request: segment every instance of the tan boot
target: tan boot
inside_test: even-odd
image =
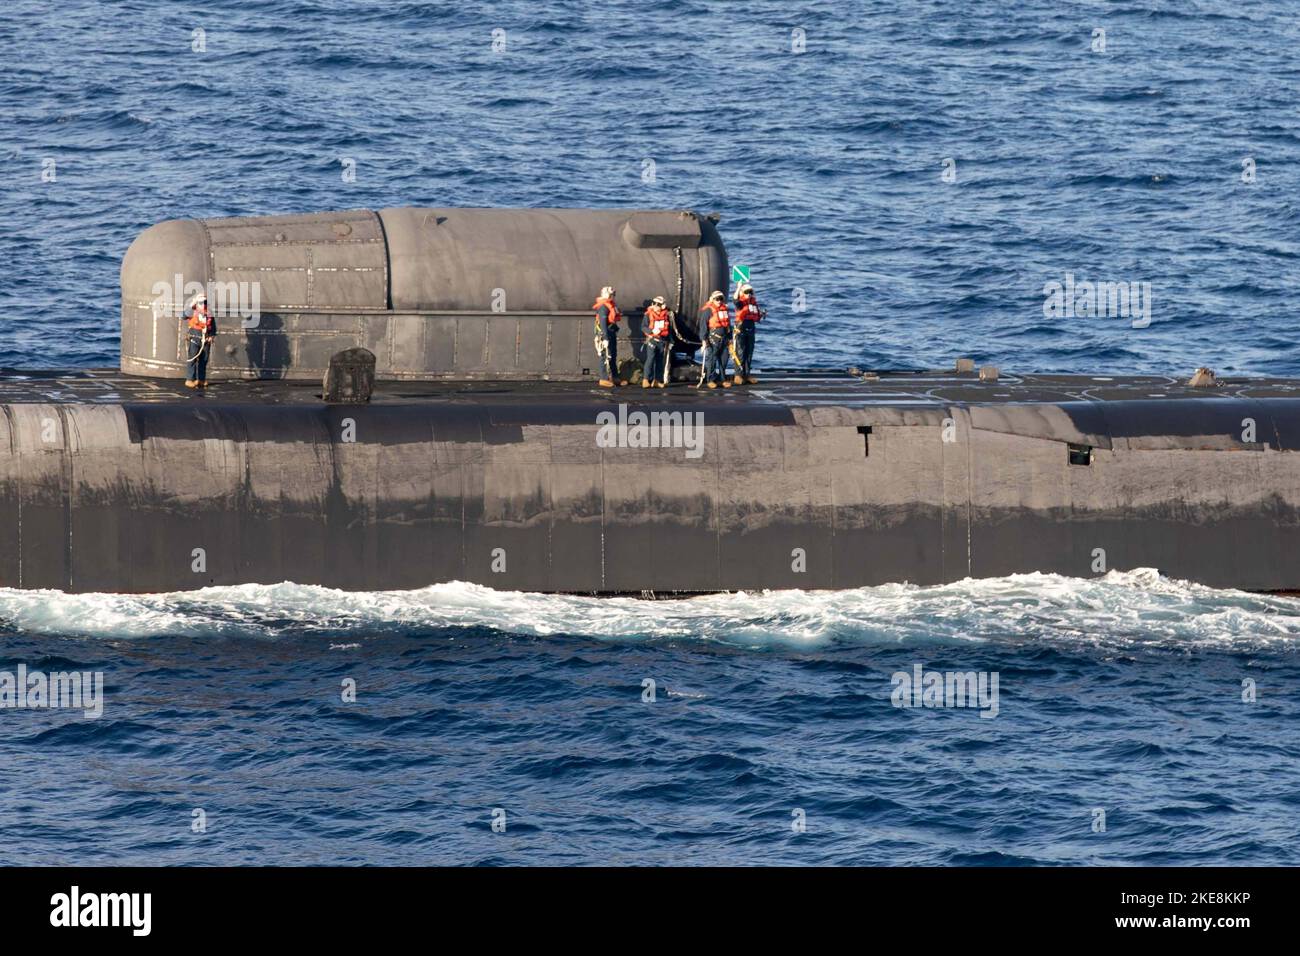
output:
[[[667,384],[663,382],[657,382],[659,383],[655,383],[655,387],[662,388],[666,388]]]
[[[608,388],[613,388],[614,384],[611,380],[602,379],[598,381],[598,386]]]
[[[706,384],[708,389],[714,389],[718,388],[718,384],[714,381],[710,381]]]
[[[739,374],[735,374],[733,380],[733,384],[740,385],[745,384],[745,380],[743,376]]]
[[[197,382],[194,380],[185,380],[185,387],[193,389],[197,387]]]
[[[758,384],[758,378],[750,376],[745,379],[746,383],[751,385]]]
[[[732,382],[724,380],[721,384],[721,387],[726,388],[732,387]]]
[[[629,384],[627,380],[620,379],[617,383],[619,387],[624,387]]]
[[[650,380],[644,378],[640,386],[643,388],[651,388],[653,384]]]

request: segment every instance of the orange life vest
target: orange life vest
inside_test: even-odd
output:
[[[666,308],[652,306],[647,310],[648,326],[647,335],[652,338],[665,338],[669,335],[670,327],[670,322]]]
[[[607,321],[611,325],[616,325],[621,319],[621,314],[612,300],[599,297],[593,305],[593,308],[596,312],[597,327],[599,328],[599,309],[603,304],[608,310],[609,315]]]
[[[761,319],[761,312],[755,298],[751,296],[737,299],[738,304],[736,319],[738,323],[746,321],[756,322]]]
[[[729,308],[725,302],[721,303],[708,302],[705,307],[711,311],[708,320],[708,327],[710,330],[729,327],[731,323]]]
[[[188,327],[192,330],[208,333],[212,323],[210,314],[205,307],[193,309],[191,316],[188,321]]]

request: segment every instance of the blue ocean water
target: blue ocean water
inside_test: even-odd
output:
[[[768,309],[758,364],[934,368],[962,354],[1012,370],[1300,374],[1291,304],[1300,279],[1300,20],[1291,4],[1238,2],[710,3],[676,0],[554,5],[252,0],[198,4],[11,1],[0,7],[0,367],[116,364],[117,265],[132,237],[158,219],[398,205],[687,207],[718,212],[733,262],[749,264]],[[0,710],[0,819],[9,863],[1300,863],[1299,601],[1200,588],[1134,569],[1089,582],[1037,575],[939,587],[727,596],[656,603],[502,594],[454,583],[407,594],[350,595],[293,585],[130,597],[0,591],[0,669],[102,670],[107,698],[98,721],[66,711]],[[1043,316],[1044,284],[1065,278],[1152,283],[1152,322]],[[999,711],[894,707],[891,675],[923,668],[999,675]]]

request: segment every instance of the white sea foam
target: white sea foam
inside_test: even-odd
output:
[[[1037,573],[924,587],[902,584],[838,591],[781,591],[721,594],[680,600],[645,601],[632,598],[595,598],[500,591],[458,581],[413,591],[350,592],[290,583],[207,588],[197,591],[147,595],[86,594],[0,589],[0,621],[27,633],[119,638],[210,634],[273,639],[287,633],[319,632],[335,640],[362,640],[379,630],[426,628],[487,628],[526,636],[575,635],[615,641],[660,640],[713,641],[740,646],[812,646],[829,641],[892,643],[915,641],[1054,641],[1116,646],[1150,643],[1175,646],[1300,647],[1300,599],[1210,588],[1166,578],[1147,568],[1087,580]]]

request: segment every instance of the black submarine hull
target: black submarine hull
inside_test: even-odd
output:
[[[598,377],[636,378],[643,312],[656,295],[669,303],[678,378],[699,346],[692,318],[711,290],[730,290],[728,261],[715,216],[687,210],[398,208],[163,222],[144,230],[122,257],[122,371],[0,373],[0,586],[83,592],[160,592],[285,580],[351,590],[411,589],[459,579],[501,589],[599,594],[682,594],[729,590],[850,588],[894,582],[925,584],[1038,571],[1085,577],[1142,566],[1209,585],[1259,590],[1300,590],[1300,382],[1244,379],[1195,388],[1165,377],[977,375],[968,361],[947,372],[865,375],[840,372],[762,373],[762,383],[712,392],[692,388],[600,390]],[[341,358],[365,356],[376,391],[368,404],[330,405],[318,384]],[[619,290],[618,374],[609,374],[592,304],[606,285]],[[205,372],[191,368],[187,309],[204,295],[218,323]],[[212,387],[188,391],[178,379],[207,374]]]
[[[894,582],[930,584],[1035,571],[1085,577],[1138,566],[1213,586],[1258,590],[1300,590],[1300,382],[1238,379],[1202,390],[1163,377],[1007,376],[993,383],[958,373],[768,375],[757,385],[707,393],[679,383],[666,390],[600,389],[577,383],[405,383],[379,388],[368,406],[323,405],[318,387],[282,382],[231,383],[195,393],[171,381],[89,371],[0,375],[0,586],[82,592],[171,592],[218,585],[291,581],[349,590],[411,589],[456,579],[507,590],[642,595],[734,590],[851,588]]]

